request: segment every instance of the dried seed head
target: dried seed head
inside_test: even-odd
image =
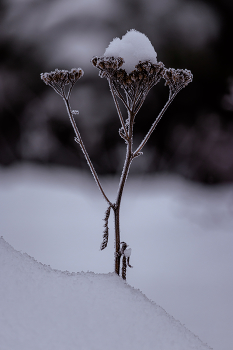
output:
[[[71,71],[54,69],[56,70],[49,73],[41,73],[41,78],[45,83],[47,85],[54,87],[55,84],[58,87],[63,87],[70,84],[74,85],[78,79],[82,77],[84,73],[82,69],[80,68],[72,68]]]
[[[159,81],[162,77],[165,68],[162,62],[158,62],[157,64],[153,64],[149,61],[140,62],[135,66],[135,70],[128,74],[127,74],[125,70],[121,68],[124,62],[124,60],[120,57],[103,57],[94,57],[92,60],[92,64],[99,69],[99,73],[100,77],[110,78],[122,87],[126,86],[128,87],[132,84],[138,84],[140,81],[140,84],[143,80],[145,84],[148,83],[153,85]]]
[[[121,69],[124,61],[121,57],[103,57],[95,57],[91,60],[94,66],[99,69],[99,76],[102,78],[107,78],[115,91],[121,99],[122,97],[119,92],[119,89],[122,88],[126,96],[125,105],[126,103],[131,111],[132,107],[134,111],[137,111],[139,106],[141,105],[150,89],[156,84],[158,83],[163,76],[165,69],[163,62],[153,63],[148,60],[141,62],[141,61],[136,65],[134,70],[128,74],[125,69]]]
[[[76,69],[78,68],[72,68],[70,72],[69,73],[69,77],[70,81],[75,83],[77,80],[81,78],[84,74],[83,70],[80,68]]]
[[[119,83],[123,88],[128,89],[132,89],[137,90],[140,85],[140,90],[150,91],[151,87],[158,83],[163,76],[164,69],[165,71],[164,64],[161,62],[156,63],[158,64],[153,64],[149,61],[145,61],[143,62],[139,62],[139,64],[135,66],[135,70],[128,74],[125,71],[125,75],[122,78],[117,76],[117,83]]]
[[[97,57],[93,57],[91,61],[94,67],[95,66],[96,67],[98,60],[98,58]]]
[[[116,70],[117,70],[123,65],[124,61],[122,58],[118,57],[117,58],[113,57],[94,57],[91,61],[94,66],[97,67],[100,71],[99,73],[100,77],[104,77],[108,78],[112,76]]]
[[[186,86],[191,82],[192,82],[193,76],[190,70],[184,69],[178,69],[168,68],[170,69],[166,69],[163,75],[163,76],[165,80],[165,85],[168,85],[170,89],[170,93],[172,94],[179,91],[180,90]]]

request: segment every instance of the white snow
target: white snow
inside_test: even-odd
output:
[[[123,58],[125,63],[123,64],[122,68],[126,70],[127,73],[130,73],[140,61],[150,60],[153,64],[157,64],[157,54],[154,49],[150,41],[146,35],[136,30],[132,29],[126,33],[122,38],[123,39],[118,38],[114,38],[105,51],[104,56],[107,57],[119,57]]]
[[[128,179],[122,201],[121,216],[121,240],[127,243],[132,249],[130,263],[134,268],[127,268],[127,283],[139,289],[194,333],[205,343],[217,350],[231,350],[233,342],[232,324],[233,320],[233,184],[209,187],[191,183],[178,177],[163,175],[149,177],[145,175],[135,178],[131,175]],[[107,207],[90,174],[55,167],[43,168],[36,166],[19,166],[0,169],[0,235],[16,249],[27,253],[44,264],[50,265],[54,269],[73,271],[89,271],[106,274],[114,270],[113,256],[114,252],[113,232],[114,228],[112,212],[109,219],[110,229],[108,247],[102,251],[98,250],[102,239],[104,214]],[[119,177],[106,179],[100,178],[109,198],[115,200]],[[22,323],[21,330],[18,334],[19,339],[25,336]],[[32,286],[22,287],[22,290],[33,290]],[[6,350],[22,350],[18,347],[11,347]],[[15,321],[21,322],[18,313]],[[4,304],[0,296],[0,308]],[[1,318],[6,314],[0,311]],[[42,282],[38,289],[44,288]],[[25,308],[32,310],[29,305]]]
[[[141,292],[124,283],[122,279],[114,274],[72,273],[58,271],[37,262],[29,256],[16,251],[0,237],[0,350],[78,350],[124,350],[128,349],[141,350],[185,350],[189,349],[198,350],[204,350],[211,349],[203,343],[199,339],[161,308],[147,299]]]
[[[124,254],[126,258],[131,256],[131,250],[133,249],[129,248],[124,250]]]

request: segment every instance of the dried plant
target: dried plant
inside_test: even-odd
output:
[[[111,206],[109,206],[106,211],[105,213],[105,217],[104,219],[105,223],[104,226],[105,228],[103,236],[103,240],[101,244],[100,249],[102,250],[106,248],[108,243],[109,230],[108,225],[109,215],[110,217]]]
[[[108,205],[105,215],[104,222],[105,220],[103,239],[100,248],[102,250],[107,247],[109,231],[108,222],[111,210],[114,212],[115,230],[115,270],[116,274],[120,275],[120,262],[122,256],[122,278],[126,280],[126,270],[127,266],[132,267],[129,262],[131,249],[127,249],[128,245],[124,242],[120,243],[120,209],[123,191],[128,175],[131,163],[134,159],[142,154],[142,150],[168,107],[181,89],[188,85],[192,80],[192,75],[190,71],[186,69],[176,69],[171,68],[167,69],[162,62],[153,63],[149,60],[139,61],[132,72],[128,73],[122,67],[124,63],[124,59],[120,57],[93,57],[92,63],[99,71],[99,77],[107,79],[121,124],[119,134],[126,144],[126,153],[125,160],[119,184],[116,200],[114,203],[109,200],[104,191],[83,142],[78,128],[73,117],[79,112],[71,109],[70,102],[70,98],[71,92],[75,84],[84,74],[81,68],[76,69],[74,68],[69,71],[57,69],[53,72],[41,74],[41,78],[45,83],[53,88],[63,99],[72,125],[76,136],[75,141],[79,144],[89,166],[97,185]],[[165,79],[165,83],[169,88],[169,95],[166,103],[137,148],[133,151],[133,129],[136,116],[143,104],[147,95],[152,87],[156,85],[161,79]],[[127,119],[124,118],[119,104],[119,99],[127,110]]]

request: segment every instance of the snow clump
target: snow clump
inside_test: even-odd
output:
[[[127,258],[131,256],[131,248],[127,248],[129,249],[125,249],[124,252],[125,257]]]
[[[133,29],[132,29],[126,33],[122,38],[123,39],[118,38],[114,38],[105,51],[104,56],[107,57],[120,57],[124,59],[124,63],[122,67],[128,74],[135,69],[135,66],[140,62],[138,61],[143,61],[150,60],[151,63],[156,64],[157,62],[157,54],[154,49],[150,41],[146,35]]]

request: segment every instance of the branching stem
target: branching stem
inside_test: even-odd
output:
[[[84,145],[78,128],[75,122],[74,115],[78,113],[77,111],[72,111],[69,102],[73,87],[78,79],[82,77],[84,73],[81,68],[72,68],[71,71],[57,69],[49,73],[41,73],[41,78],[46,84],[50,86],[63,98],[67,111],[70,120],[76,136],[75,140],[79,145],[85,157],[96,183],[104,198],[108,204],[108,208],[105,214],[105,228],[101,250],[107,246],[108,240],[108,222],[111,209],[114,211],[115,225],[115,270],[116,274],[120,275],[120,263],[123,246],[120,250],[120,244],[125,244],[125,249],[127,246],[125,242],[120,242],[120,209],[123,191],[129,172],[130,166],[134,158],[142,154],[142,150],[165,112],[179,91],[192,81],[192,72],[180,69],[176,70],[172,68],[166,69],[163,63],[153,64],[149,61],[139,62],[131,73],[127,74],[125,70],[119,68],[125,63],[122,57],[94,57],[92,60],[93,65],[100,69],[100,77],[107,77],[110,89],[122,127],[120,128],[119,133],[126,143],[126,156],[120,180],[115,204],[111,202],[106,195],[102,187],[97,174]],[[144,102],[149,91],[153,86],[159,82],[161,78],[165,78],[165,85],[168,85],[170,90],[168,100],[140,144],[137,149],[133,152],[133,127],[136,115]],[[121,100],[128,113],[128,118],[124,120],[118,100]],[[123,259],[122,278],[126,279],[126,257],[124,254]],[[125,97],[120,93],[120,88],[124,90]],[[68,84],[69,86],[66,94],[66,88]],[[128,256],[128,266],[130,267]]]
[[[120,180],[117,194],[116,201],[114,204],[109,200],[104,191],[102,187],[97,174],[87,152],[81,137],[80,133],[76,124],[70,107],[69,100],[71,90],[70,88],[66,97],[63,90],[63,99],[65,103],[70,120],[74,130],[76,136],[75,141],[79,144],[89,166],[98,187],[109,206],[113,209],[114,213],[115,229],[115,273],[119,275],[120,273],[120,261],[121,257],[120,252],[120,209],[123,192],[125,185],[129,172],[130,167],[132,160],[140,154],[140,152],[147,142],[158,123],[161,119],[163,115],[179,91],[179,89],[171,95],[163,108],[143,140],[136,150],[133,152],[132,148],[133,146],[133,126],[135,117],[137,113],[144,101],[144,98],[141,98],[141,102],[134,112],[136,101],[136,96],[134,100],[135,101],[131,101],[131,110],[127,107],[128,113],[128,124],[127,129],[122,115],[119,104],[117,100],[115,90],[111,83],[109,79],[109,84],[110,88],[121,123],[123,129],[126,137],[124,138],[127,144],[126,149],[126,156]],[[129,100],[128,103],[129,106]]]
[[[133,152],[132,148],[133,144],[133,126],[135,117],[138,110],[137,108],[135,112],[128,112],[129,125],[128,134],[128,138],[125,161],[120,181],[117,195],[116,202],[114,206],[115,222],[115,271],[119,276],[120,270],[120,253],[119,255],[120,247],[120,208],[122,196],[124,188],[128,175],[131,163],[133,159],[140,155],[140,152],[147,142],[155,128],[161,119],[163,115],[179,91],[179,89],[171,95],[168,100],[153,124],[145,137],[137,149]],[[120,107],[119,106],[115,101],[116,106]],[[135,105],[133,103],[132,109]],[[141,106],[143,102],[139,104]],[[112,93],[114,97],[114,93],[112,92]]]
[[[113,90],[112,84],[110,78],[109,80],[109,84],[110,90],[112,94],[113,99],[117,110],[120,121],[125,133],[125,134],[128,139],[128,135],[125,124],[120,108],[119,104],[115,95],[114,88]]]

